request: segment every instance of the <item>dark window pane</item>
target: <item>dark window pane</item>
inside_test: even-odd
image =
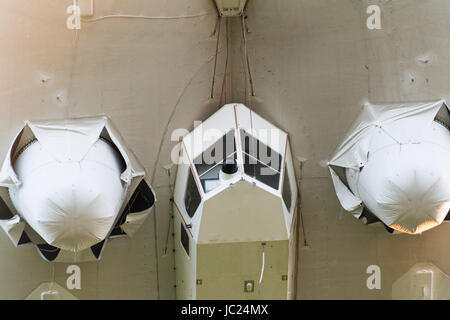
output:
[[[129,209],[129,213],[141,212],[150,208],[154,204],[155,200],[154,195],[152,191],[149,186],[143,178],[135,190],[127,206]]]
[[[19,238],[18,246],[30,243],[32,242],[25,232],[23,232],[20,239]]]
[[[114,227],[109,236],[117,236],[126,235],[126,234],[120,227],[120,225],[116,225],[118,226]]]
[[[240,132],[242,147],[244,152],[259,160],[262,163],[271,167],[277,171],[280,171],[282,156],[262,142],[258,140],[248,133],[241,129]]]
[[[48,261],[53,261],[58,255],[60,251],[60,249],[55,247],[48,244],[38,244],[37,247],[43,257]]]
[[[291,191],[289,175],[287,171],[287,165],[286,163],[284,164],[285,168],[284,179],[283,184],[282,197],[285,204],[289,213],[291,210],[291,201],[292,203]]]
[[[219,164],[201,176],[200,179],[204,192],[206,193],[212,190],[218,186],[220,185],[220,181],[219,176],[220,178],[221,165]]]
[[[208,171],[204,173],[204,174],[200,176],[200,181],[202,185],[204,192],[207,193],[220,185],[220,171],[221,173],[223,163],[219,163]],[[230,159],[234,159],[236,160],[237,155],[235,152],[234,154],[227,158],[227,160]]]
[[[94,255],[98,260],[101,254],[105,244],[105,240],[102,240],[102,241],[92,246],[91,245],[91,250]]]
[[[190,255],[189,244],[189,237],[187,232],[186,229],[182,223],[180,224],[181,232],[181,243],[185,251],[188,256]]]
[[[192,173],[192,170],[189,170],[189,172],[186,190],[184,201],[185,201],[185,207],[189,217],[193,216],[201,201],[201,197]]]
[[[223,136],[194,160],[195,167],[199,176],[203,174],[209,170],[217,164],[220,163],[227,157],[231,154],[236,151],[235,141],[234,136],[234,130],[230,130],[227,134]]]
[[[0,198],[0,219],[3,220],[9,219],[13,218],[14,215],[13,214],[10,210],[9,208],[1,197]]]
[[[244,153],[244,172],[248,175],[265,184],[275,189],[279,188],[280,173],[274,170],[270,167],[261,163],[255,159]]]
[[[241,128],[240,132],[242,147],[244,152],[253,156],[256,158],[258,153],[257,146],[257,139],[256,139],[252,136],[242,129]]]
[[[127,215],[131,213],[141,212],[148,209],[154,205],[155,199],[154,195],[148,184],[147,184],[143,178],[136,188],[128,203],[124,208],[119,219],[117,221],[115,226],[110,235],[113,236],[125,234],[119,226],[125,223]]]

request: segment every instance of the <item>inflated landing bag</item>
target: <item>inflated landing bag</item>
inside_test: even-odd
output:
[[[132,236],[139,228],[150,213],[156,199],[153,190],[145,181],[145,171],[131,150],[129,150],[119,134],[106,117],[85,118],[32,122],[28,120],[12,142],[0,172],[0,227],[4,230],[15,246],[30,244],[35,245],[40,255],[48,261],[63,262],[73,262],[92,261],[100,259],[107,240],[112,237]]]
[[[343,208],[357,218],[363,218],[364,223],[382,222],[390,232],[396,231],[411,234],[418,234],[437,226],[448,218],[450,206],[450,111],[444,100],[425,102],[372,105],[367,103],[342,142],[338,147],[328,164],[337,196]]]
[[[10,197],[15,207],[31,227],[42,236],[48,244],[68,251],[81,251],[105,239],[114,223],[118,208],[121,204],[124,191],[120,178],[122,167],[120,155],[112,146],[100,138],[92,147],[83,159],[78,162],[67,160],[63,162],[59,162],[43,149],[39,142],[35,140],[24,149],[13,164],[15,171],[22,183],[21,188],[10,188]]]
[[[368,156],[368,160],[360,170],[346,168],[346,177],[351,190],[363,201],[364,205],[390,228],[406,233],[420,233],[438,225],[444,220],[450,208],[449,192],[450,188],[450,135],[448,129],[438,122],[433,122],[421,143],[400,145],[394,142],[392,138],[380,129],[374,136],[371,144],[376,145]]]

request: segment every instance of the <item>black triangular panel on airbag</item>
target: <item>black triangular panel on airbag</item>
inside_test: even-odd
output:
[[[32,242],[28,236],[25,232],[23,232],[20,239],[19,240],[18,244],[17,244],[18,246],[30,243]]]
[[[131,197],[127,207],[129,211],[128,213],[139,212],[149,209],[154,203],[155,199],[152,191],[143,178],[139,184]]]
[[[92,246],[91,245],[91,250],[94,255],[98,260],[101,254],[105,244],[105,240],[104,240],[100,242]]]
[[[126,233],[121,229],[120,225],[118,225],[114,227],[110,234],[110,236],[119,236],[126,235]]]
[[[0,220],[5,220],[13,218],[14,215],[1,197],[0,198]]]
[[[60,249],[55,247],[48,244],[38,244],[36,246],[40,252],[43,257],[48,261],[50,262],[54,260],[58,255],[60,251]]]
[[[450,130],[450,110],[445,103],[441,106],[441,107],[436,115],[435,120],[436,121],[442,124]]]
[[[388,232],[392,234],[395,230],[384,224],[384,226],[387,231]]]
[[[120,227],[120,225],[124,224],[126,220],[126,216],[131,213],[140,212],[148,209],[152,207],[155,201],[154,195],[151,189],[143,178],[135,190],[129,201],[122,212],[120,217],[110,235],[111,236],[115,236],[125,234]]]

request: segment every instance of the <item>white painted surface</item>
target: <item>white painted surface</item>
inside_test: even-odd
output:
[[[14,206],[31,227],[49,244],[62,249],[75,252],[81,251],[90,247],[105,239],[112,228],[123,202],[124,190],[120,177],[122,169],[120,163],[121,155],[107,143],[101,140],[97,140],[81,162],[68,160],[59,162],[43,148],[40,142],[36,140],[21,153],[14,164],[15,171],[21,181],[21,186],[10,188],[10,196]]]
[[[377,105],[367,104],[329,161],[329,167],[337,195],[344,209],[352,213],[359,219],[363,205],[386,225],[398,231],[411,234],[418,234],[437,226],[442,223],[450,208],[450,131],[446,126],[434,120],[440,112],[447,113],[443,123],[450,123],[449,110],[443,99],[435,102]],[[335,172],[338,167],[345,171],[347,186]],[[354,202],[357,206],[351,206],[348,202]]]

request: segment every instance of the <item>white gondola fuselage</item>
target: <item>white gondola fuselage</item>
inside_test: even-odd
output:
[[[183,138],[174,194],[175,211],[174,224],[175,235],[176,291],[178,299],[267,299],[286,299],[293,283],[293,273],[290,267],[293,263],[294,255],[289,254],[292,245],[293,223],[296,212],[297,188],[287,134],[277,128],[241,104],[230,104],[225,106]]]

